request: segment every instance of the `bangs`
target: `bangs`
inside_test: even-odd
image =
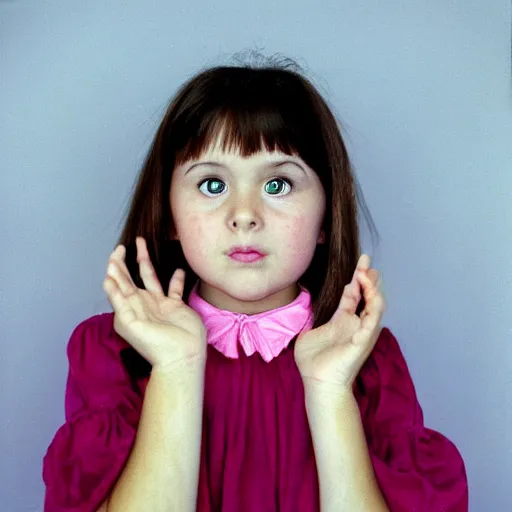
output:
[[[191,160],[196,160],[216,145],[223,151],[236,153],[243,157],[248,157],[261,151],[278,151],[293,156],[298,156],[313,168],[319,166],[318,156],[326,153],[318,120],[309,91],[305,89],[302,81],[292,73],[273,70],[230,68],[222,68],[210,72],[209,78],[201,84],[200,93],[183,91],[181,106],[178,98],[176,117],[172,123],[174,135],[169,137],[174,150],[175,165],[181,165]],[[190,86],[191,91],[198,91],[198,87]],[[317,161],[312,161],[315,154]]]

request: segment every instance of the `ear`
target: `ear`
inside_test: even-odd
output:
[[[322,230],[319,235],[317,241],[317,243],[321,244],[325,243],[326,235],[325,237],[325,232]]]

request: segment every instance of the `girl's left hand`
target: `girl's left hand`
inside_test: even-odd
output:
[[[381,318],[386,309],[386,303],[381,291],[381,281],[378,270],[370,269],[371,257],[363,253],[360,258],[350,284],[345,286],[339,306],[331,319],[325,324],[300,335],[295,342],[294,356],[305,386],[320,387],[329,392],[351,392],[354,381],[361,368],[373,349],[381,331]],[[364,296],[366,306],[360,316],[354,314],[361,299],[361,289]]]

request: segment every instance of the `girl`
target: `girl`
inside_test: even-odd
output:
[[[391,330],[380,326],[385,307],[379,276],[367,254],[360,255],[354,176],[336,120],[320,94],[297,70],[273,63],[266,66],[217,67],[200,72],[181,88],[169,106],[140,175],[122,235],[110,259],[103,287],[115,312],[93,316],[76,327],[68,343],[69,373],[66,391],[66,421],[53,438],[43,461],[46,512],[213,511],[357,512],[468,511],[468,491],[464,463],[456,447],[446,437],[424,426],[422,413],[405,360]]]

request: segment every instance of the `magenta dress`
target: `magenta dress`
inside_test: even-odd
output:
[[[304,288],[292,304],[272,311],[250,316],[218,310],[197,296],[195,285],[188,302],[202,317],[208,333],[202,440],[197,511],[205,512],[319,512],[319,483],[306,411],[301,377],[294,360],[293,349],[296,335],[312,326],[310,295]],[[44,512],[95,512],[112,490],[129,456],[134,442],[151,367],[113,330],[113,312],[88,318],[74,329],[68,344],[69,371],[65,400],[66,421],[56,433],[43,460],[43,477],[46,487]],[[396,339],[388,328],[383,328],[374,350],[361,370],[354,389],[376,478],[391,512],[466,512],[468,508],[468,487],[463,459],[454,444],[441,434],[423,426],[423,416],[407,366]]]

